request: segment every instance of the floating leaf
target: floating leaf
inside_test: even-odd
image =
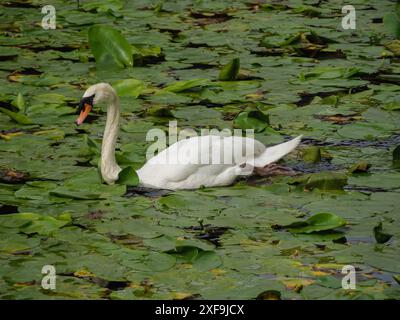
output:
[[[310,233],[323,231],[330,230],[346,225],[346,220],[336,215],[329,213],[318,213],[304,221],[295,222],[291,224],[282,227],[287,229],[293,233],[303,233],[307,234]]]
[[[299,76],[300,80],[306,81],[304,80],[321,79],[334,79],[341,78],[346,79],[351,77],[359,73],[360,70],[358,68],[354,67],[342,68],[344,67],[315,67],[312,71],[305,73],[301,73]]]
[[[383,106],[383,109],[390,111],[393,111],[400,110],[400,103],[396,101],[388,103]],[[399,50],[399,54],[400,56],[400,52]],[[400,50],[400,47],[399,48]]]
[[[155,252],[151,252],[146,258],[144,262],[144,266],[148,268],[148,269],[152,271],[159,272],[168,270],[173,267],[176,263],[176,258],[173,256],[168,254]]]
[[[135,186],[139,184],[139,179],[137,174],[133,167],[129,166],[119,172],[119,177],[117,183],[123,185]]]
[[[222,264],[221,257],[213,251],[201,251],[196,257],[193,262],[193,267],[201,271],[207,271],[211,269],[216,268]]]
[[[132,49],[127,40],[123,37],[119,31],[110,26],[104,25],[91,26],[89,30],[89,45],[97,63],[102,66],[107,66],[113,65],[121,68],[133,66],[133,56]]]
[[[396,56],[400,56],[400,40],[396,40],[398,39],[385,43],[385,47],[390,51]],[[398,110],[399,106],[398,107],[398,103],[397,103],[393,105],[389,104],[385,106],[385,110],[386,108],[389,110]],[[400,33],[400,28],[399,31]],[[394,109],[389,109],[392,108]]]
[[[23,233],[28,234],[32,234],[36,233],[40,235],[48,235],[60,228],[72,222],[70,214],[64,214],[60,215],[56,218],[50,216],[46,216],[34,213],[18,213],[16,214],[0,215],[0,224],[9,228],[12,227],[17,228]]]
[[[367,162],[363,161],[360,162],[350,167],[349,172],[350,173],[363,173],[368,171],[371,166],[371,164]]]
[[[396,13],[391,12],[386,14],[385,14],[383,18],[383,21],[385,28],[397,38],[400,38],[400,18],[398,14]]]
[[[191,89],[197,87],[201,87],[206,86],[210,84],[210,80],[209,79],[201,78],[196,78],[198,79],[193,79],[185,81],[179,81],[171,84],[162,89],[162,91],[173,92],[175,93],[180,92]]]
[[[341,190],[347,183],[347,176],[343,174],[334,172],[321,172],[319,173],[310,174],[298,177],[291,178],[288,183],[290,184],[303,186],[307,190],[319,189],[322,190]]]
[[[114,83],[113,84],[113,88],[117,91],[118,95],[122,97],[125,96],[130,96],[136,98],[140,95],[145,88],[143,81],[135,79],[123,79],[125,80],[120,80]]]
[[[157,46],[140,46],[136,45],[131,47],[133,52],[135,63],[137,60],[140,64],[142,58],[147,57],[155,57],[160,56],[161,52],[161,48]]]
[[[234,126],[238,128],[245,129],[254,129],[256,133],[257,132],[260,132],[269,127],[270,122],[269,117],[269,115],[257,109],[258,110],[246,111],[242,112],[238,114],[236,118],[234,120]]]
[[[11,119],[20,124],[27,125],[32,123],[32,120],[24,114],[20,113],[13,112],[5,108],[1,107],[0,108],[0,112],[2,112],[11,118]]]
[[[83,191],[77,190],[78,188],[59,187],[49,192],[50,195],[62,198],[67,198],[79,200],[89,200],[104,199],[105,197],[101,195],[101,193],[93,191],[93,192],[87,190]]]
[[[318,147],[313,146],[308,148],[303,151],[303,160],[306,162],[312,163],[316,163],[321,161],[321,149]]]
[[[168,107],[158,105],[154,105],[146,110],[146,114],[149,116],[159,117],[164,118],[164,117],[169,118],[174,118],[174,116],[171,111]]]
[[[312,17],[317,17],[321,15],[322,13],[321,11],[311,6],[303,5],[296,7],[293,9],[293,13],[297,13]]]
[[[110,11],[114,13],[116,13],[123,8],[123,0],[101,0],[103,1],[96,0],[98,1],[83,2],[82,4],[82,8],[86,11],[90,11],[95,10],[98,12],[106,12]]]
[[[13,253],[30,250],[34,247],[38,246],[40,244],[40,240],[36,238],[27,238],[27,236],[19,234],[14,233],[16,234],[7,233],[2,235],[2,240],[0,243],[0,252],[4,252]],[[1,217],[0,221],[2,221]]]
[[[378,243],[385,243],[391,239],[393,235],[386,233],[383,230],[383,226],[382,222],[380,222],[373,228],[374,236],[375,238]]]
[[[90,150],[92,152],[96,154],[100,154],[100,146],[93,140],[87,135],[85,135],[83,136],[84,142]]]
[[[240,66],[240,59],[238,58],[232,59],[229,63],[222,67],[222,68],[219,74],[219,80],[224,81],[229,81],[236,80],[236,78],[239,72]]]
[[[25,99],[24,99],[22,94],[20,93],[18,93],[17,97],[14,99],[12,104],[16,107],[17,107],[20,112],[25,113],[26,108]]]
[[[392,154],[393,156],[393,166],[396,168],[400,168],[400,145],[398,146],[394,149]]]

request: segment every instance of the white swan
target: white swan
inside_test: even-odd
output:
[[[230,185],[236,180],[238,176],[251,174],[254,168],[262,168],[278,160],[296,148],[301,140],[301,135],[287,142],[267,148],[260,142],[254,139],[237,136],[230,136],[208,135],[181,140],[175,143],[149,160],[137,172],[141,186],[155,188],[176,190],[181,189],[194,189],[204,186],[209,187]],[[88,88],[84,94],[80,104],[80,115],[77,121],[78,126],[83,122],[95,104],[101,102],[108,102],[107,116],[101,151],[101,175],[106,183],[111,184],[118,180],[118,175],[121,169],[116,162],[115,155],[115,148],[119,127],[119,120],[120,114],[119,99],[114,89],[108,83],[99,83]],[[220,155],[219,159],[229,159],[221,163],[215,163],[214,154]],[[243,150],[247,151],[243,156]]]

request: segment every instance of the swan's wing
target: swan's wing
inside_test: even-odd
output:
[[[149,160],[148,164],[178,164],[182,165],[187,164],[205,165],[214,164],[220,164],[233,165],[243,163],[246,159],[256,157],[262,154],[265,150],[265,146],[259,141],[249,138],[237,136],[228,136],[228,137],[212,135],[207,136],[193,137],[178,141]]]
[[[170,182],[176,183],[190,179],[193,176],[208,183],[223,173],[228,169],[233,167],[246,161],[246,159],[253,158],[262,153],[265,149],[263,144],[253,139],[233,136],[226,137],[213,135],[206,136],[194,137],[187,139],[178,141],[149,160],[142,168],[138,170],[139,178],[147,184],[155,185],[164,185]]]

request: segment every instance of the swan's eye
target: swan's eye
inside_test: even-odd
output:
[[[80,114],[76,122],[78,125],[82,124],[92,109],[93,107],[93,103],[94,95],[93,95],[89,97],[85,97],[80,101],[79,108]]]

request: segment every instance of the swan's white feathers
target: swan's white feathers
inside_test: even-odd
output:
[[[254,167],[263,167],[278,160],[297,147],[301,139],[301,136],[287,142],[267,148],[260,142],[250,138],[235,136],[210,135],[206,136],[194,137],[178,141],[149,160],[137,172],[141,186],[166,189],[194,189],[203,186],[211,187],[216,186],[224,186],[232,184],[238,176],[252,173]],[[119,99],[114,89],[108,83],[99,83],[88,88],[83,97],[94,96],[93,103],[108,102],[106,125],[103,138],[101,157],[101,173],[104,180],[109,184],[113,184],[118,178],[118,174],[121,170],[115,159],[115,148],[117,137],[120,112]]]
[[[294,149],[298,144],[301,137],[298,137],[290,141],[267,149],[262,143],[256,140],[249,138],[235,136],[231,137],[213,136],[200,136],[178,141],[149,160],[142,168],[138,170],[139,179],[142,185],[147,187],[171,189],[191,189],[198,188],[202,186],[222,186],[231,184],[240,175],[251,172],[248,166],[242,166],[247,163],[251,166],[264,166],[279,159]],[[223,161],[226,154],[232,161],[227,163]],[[208,160],[200,163],[199,159]],[[218,164],[214,162],[220,160]]]
[[[271,147],[269,147],[260,155],[255,159],[254,164],[255,167],[263,167],[278,160],[295,149],[299,144],[301,140],[302,136],[301,135],[297,137],[284,143],[279,144]]]

